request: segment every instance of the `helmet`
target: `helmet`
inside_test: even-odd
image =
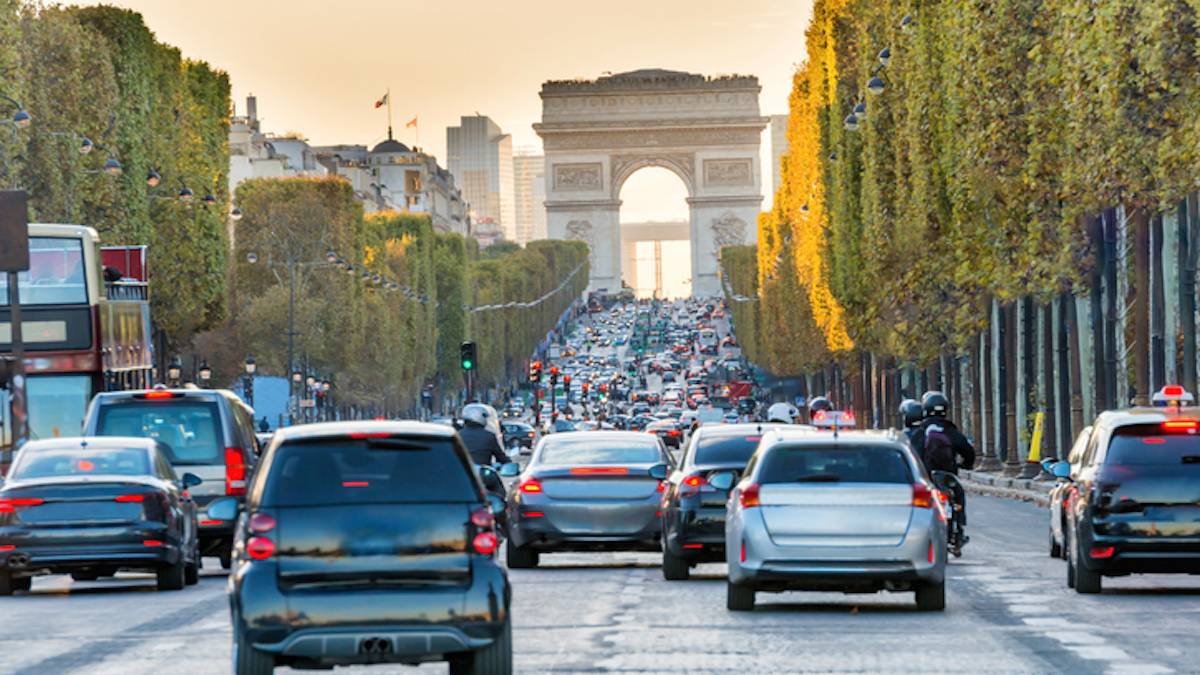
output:
[[[913,399],[906,399],[899,405],[899,415],[903,423],[903,427],[914,427],[921,423],[924,413],[924,409],[920,402]]]
[[[791,424],[795,422],[799,415],[799,411],[794,405],[784,402],[778,402],[769,407],[767,413],[767,422]]]
[[[922,397],[921,404],[926,417],[948,417],[950,405],[947,397],[941,391],[928,391]]]
[[[461,412],[461,416],[464,422],[477,426],[484,427],[488,425],[490,414],[488,406],[480,404],[469,404],[464,406]]]
[[[828,398],[822,396],[818,396],[811,399],[808,406],[810,413],[820,411],[829,412],[834,409],[832,404]]]

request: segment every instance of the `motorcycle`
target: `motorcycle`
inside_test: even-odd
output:
[[[931,477],[939,492],[939,502],[946,517],[947,527],[947,539],[948,551],[955,557],[962,557],[962,547],[970,541],[965,532],[966,515],[964,505],[956,496],[966,494],[955,474],[949,472],[936,470],[931,472]]]

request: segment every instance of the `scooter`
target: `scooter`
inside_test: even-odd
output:
[[[931,478],[938,488],[940,503],[946,516],[947,526],[947,538],[948,550],[955,557],[962,557],[962,547],[971,539],[965,534],[965,525],[966,519],[965,506],[956,496],[966,494],[955,474],[944,471],[931,471]]]

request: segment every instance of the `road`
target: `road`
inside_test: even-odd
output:
[[[912,609],[912,594],[878,595],[802,594],[760,595],[760,607],[752,614],[731,614],[724,609],[723,565],[703,565],[692,582],[664,582],[655,556],[647,554],[564,554],[544,556],[542,569],[513,571],[515,668],[518,673],[724,673],[816,672],[1131,673],[1196,672],[1200,648],[1195,632],[1200,623],[1200,581],[1193,577],[1153,576],[1106,579],[1103,595],[1084,598],[1065,588],[1063,564],[1044,555],[1045,515],[1033,505],[977,496],[971,503],[972,539],[964,558],[951,565],[946,613],[925,615]],[[23,674],[93,673],[119,675],[184,672],[198,675],[229,672],[230,636],[224,576],[209,559],[200,585],[179,592],[155,593],[151,576],[123,575],[115,580],[79,583],[60,576],[35,580],[32,593],[3,599],[5,672]],[[431,664],[420,669],[379,666],[338,672],[371,673],[445,672],[445,665]]]

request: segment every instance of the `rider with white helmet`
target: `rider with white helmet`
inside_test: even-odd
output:
[[[464,424],[458,434],[476,464],[491,464],[493,459],[501,463],[507,462],[509,458],[504,452],[500,441],[498,416],[491,406],[478,403],[471,403],[463,407],[461,414]]]
[[[767,422],[776,423],[792,424],[796,423],[799,417],[800,413],[798,409],[795,405],[784,402],[773,403],[768,409],[767,414]]]

